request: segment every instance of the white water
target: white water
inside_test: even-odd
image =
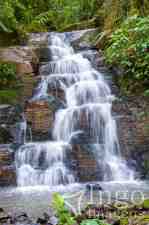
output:
[[[102,155],[103,175],[105,181],[128,181],[134,179],[134,173],[127,166],[125,161],[121,156],[117,133],[116,123],[112,115],[111,110],[113,95],[102,74],[92,68],[91,63],[80,54],[75,54],[67,39],[66,42],[64,36],[60,36],[56,34],[51,35],[50,43],[51,57],[53,61],[51,61],[45,65],[41,66],[40,71],[42,78],[41,82],[37,88],[36,94],[33,96],[32,100],[37,100],[47,96],[48,84],[55,84],[58,82],[65,93],[67,108],[56,112],[53,134],[55,142],[37,143],[30,143],[23,146],[19,149],[16,157],[18,176],[18,186],[41,185],[54,185],[71,183],[75,181],[73,175],[65,165],[64,155],[68,146],[73,136],[88,131],[89,135],[88,140],[90,142],[90,138],[94,139],[95,144],[93,145],[96,156]],[[100,159],[98,156],[97,160],[100,164]]]
[[[48,185],[53,186],[51,185],[68,184],[74,182],[74,179],[65,166],[63,161],[65,157],[65,150],[70,148],[69,144],[58,142],[45,142],[41,143],[36,142],[38,143],[30,143],[26,144],[21,147],[20,148],[16,155],[16,163],[18,169],[17,171],[18,181],[18,185],[21,186],[29,186],[44,185]]]

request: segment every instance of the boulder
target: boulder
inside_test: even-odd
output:
[[[72,32],[68,32],[67,35],[69,35],[71,42],[73,46],[76,50],[83,49],[81,48],[86,49],[88,49],[94,47],[94,40],[98,33],[98,29],[94,29],[95,28],[91,29],[83,30]]]

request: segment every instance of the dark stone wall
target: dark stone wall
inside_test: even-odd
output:
[[[117,116],[116,117],[118,130],[118,134],[121,148],[122,155],[125,157],[128,162],[129,165],[136,170],[136,174],[140,176],[140,177],[144,179],[149,177],[149,113],[148,115],[149,109],[149,103],[148,99],[140,96],[135,96],[137,97],[126,97],[120,101],[114,103],[113,106],[113,112],[115,112]]]

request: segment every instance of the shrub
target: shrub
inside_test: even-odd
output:
[[[147,87],[149,83],[149,38],[148,40],[149,34],[149,17],[139,17],[135,16],[129,18],[122,24],[120,28],[113,33],[110,40],[108,45],[105,50],[106,62],[115,66],[119,66],[124,69],[125,73],[125,77],[128,81],[129,85],[131,82],[131,86],[130,89],[134,91],[133,84],[136,88],[135,83],[142,88],[143,88],[144,94],[146,94],[147,95],[149,91]],[[126,85],[127,81],[125,84]]]
[[[53,198],[52,205],[56,212],[56,214],[59,220],[59,223],[57,224],[62,225],[72,225],[76,223],[76,222],[74,218],[65,206],[65,203],[63,197],[57,193],[56,192],[53,196]]]
[[[12,87],[15,84],[16,80],[16,66],[14,64],[2,63],[0,65],[0,85],[1,89]]]

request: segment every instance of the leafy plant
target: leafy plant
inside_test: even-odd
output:
[[[14,64],[6,63],[0,63],[0,104],[7,104],[5,103],[11,104],[15,104],[17,101],[18,94],[20,90],[19,88],[20,82],[17,78],[16,75],[16,66]]]
[[[30,31],[43,31],[47,30],[51,28],[56,30],[60,30],[67,25],[79,22],[83,20],[88,20],[93,17],[97,9],[97,0],[75,0],[71,1],[65,0],[47,0],[43,1],[37,0],[30,0],[25,1],[21,0],[7,0],[3,1],[0,1],[0,31],[7,32],[15,32],[24,33]]]
[[[56,214],[59,220],[59,225],[72,225],[76,223],[75,219],[74,218],[65,206],[65,203],[63,197],[57,193],[56,192],[53,196],[53,198],[52,205],[56,212]]]
[[[124,69],[125,73],[125,78],[128,82],[127,83],[128,86],[126,88],[134,91],[137,85],[142,88],[145,92],[145,95],[149,94],[148,93],[149,75],[148,70],[149,72],[149,38],[148,40],[149,32],[149,17],[141,17],[136,16],[128,18],[123,24],[122,24],[120,28],[113,33],[110,40],[105,52],[107,63],[112,64],[116,66],[119,66]],[[126,86],[126,81],[125,84]]]
[[[0,66],[0,83],[1,89],[12,87],[15,84],[16,80],[16,66],[13,64],[5,63],[1,63]]]

